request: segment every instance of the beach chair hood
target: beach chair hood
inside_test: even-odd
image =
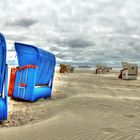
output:
[[[7,76],[8,72],[6,62],[6,42],[4,37],[3,34],[0,33],[0,121],[7,119],[8,111],[7,95],[7,84],[8,74]]]
[[[27,65],[34,65],[38,67],[37,78],[36,84],[48,84],[53,73],[55,64],[56,63],[55,56],[51,53],[47,51],[43,50],[31,45],[28,45],[20,43],[15,43],[15,47],[17,54],[19,68],[20,67]]]

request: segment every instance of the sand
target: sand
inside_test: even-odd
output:
[[[64,74],[57,74],[55,79],[54,88],[54,92],[53,97],[47,100],[42,99],[37,102],[33,103],[24,102],[20,102],[9,99],[9,119],[0,125],[0,140],[66,140],[140,140],[140,75],[137,80],[133,81],[127,81],[121,80],[117,78],[119,73],[115,72],[100,75],[96,75],[93,71],[84,71],[78,70],[74,73]]]

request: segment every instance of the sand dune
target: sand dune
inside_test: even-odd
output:
[[[20,102],[14,101],[10,99],[10,111],[9,120],[0,125],[3,128],[0,128],[0,140],[63,140],[140,140],[140,78],[135,81],[127,81],[121,80],[117,78],[118,73],[114,73],[99,75],[95,75],[93,71],[86,71],[82,72],[76,71],[75,73],[65,74],[61,75],[57,74],[54,86],[54,94],[52,98],[47,100],[40,100],[34,103]]]

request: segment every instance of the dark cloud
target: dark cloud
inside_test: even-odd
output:
[[[29,27],[37,23],[38,21],[34,19],[26,18],[20,18],[22,19],[17,19],[9,20],[6,24],[6,26],[13,26],[26,27],[24,28]]]
[[[80,38],[82,39],[78,38],[79,39],[75,38],[77,39],[73,39],[69,38],[71,39],[62,40],[56,39],[58,40],[50,40],[59,46],[62,47],[75,48],[80,48],[78,49],[82,48],[80,49],[85,48],[86,48],[90,46],[95,46],[95,43],[91,41],[84,39]],[[55,48],[53,49],[56,50],[59,48],[57,47],[58,48],[54,47],[51,49]]]
[[[66,44],[71,48],[85,48],[90,46],[94,46],[94,43],[91,42],[86,40],[80,39],[73,39],[75,40],[70,40],[65,42],[65,44]]]

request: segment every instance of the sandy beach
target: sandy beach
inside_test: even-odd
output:
[[[66,140],[140,140],[140,75],[137,80],[126,81],[118,79],[119,72],[113,72],[106,74],[96,75],[93,70],[77,70],[73,73],[65,74],[60,75],[57,71],[55,78],[53,95],[52,98],[46,100],[42,99],[34,103],[22,102],[13,100],[9,98],[9,116],[8,120],[1,123],[0,126],[0,140]]]

